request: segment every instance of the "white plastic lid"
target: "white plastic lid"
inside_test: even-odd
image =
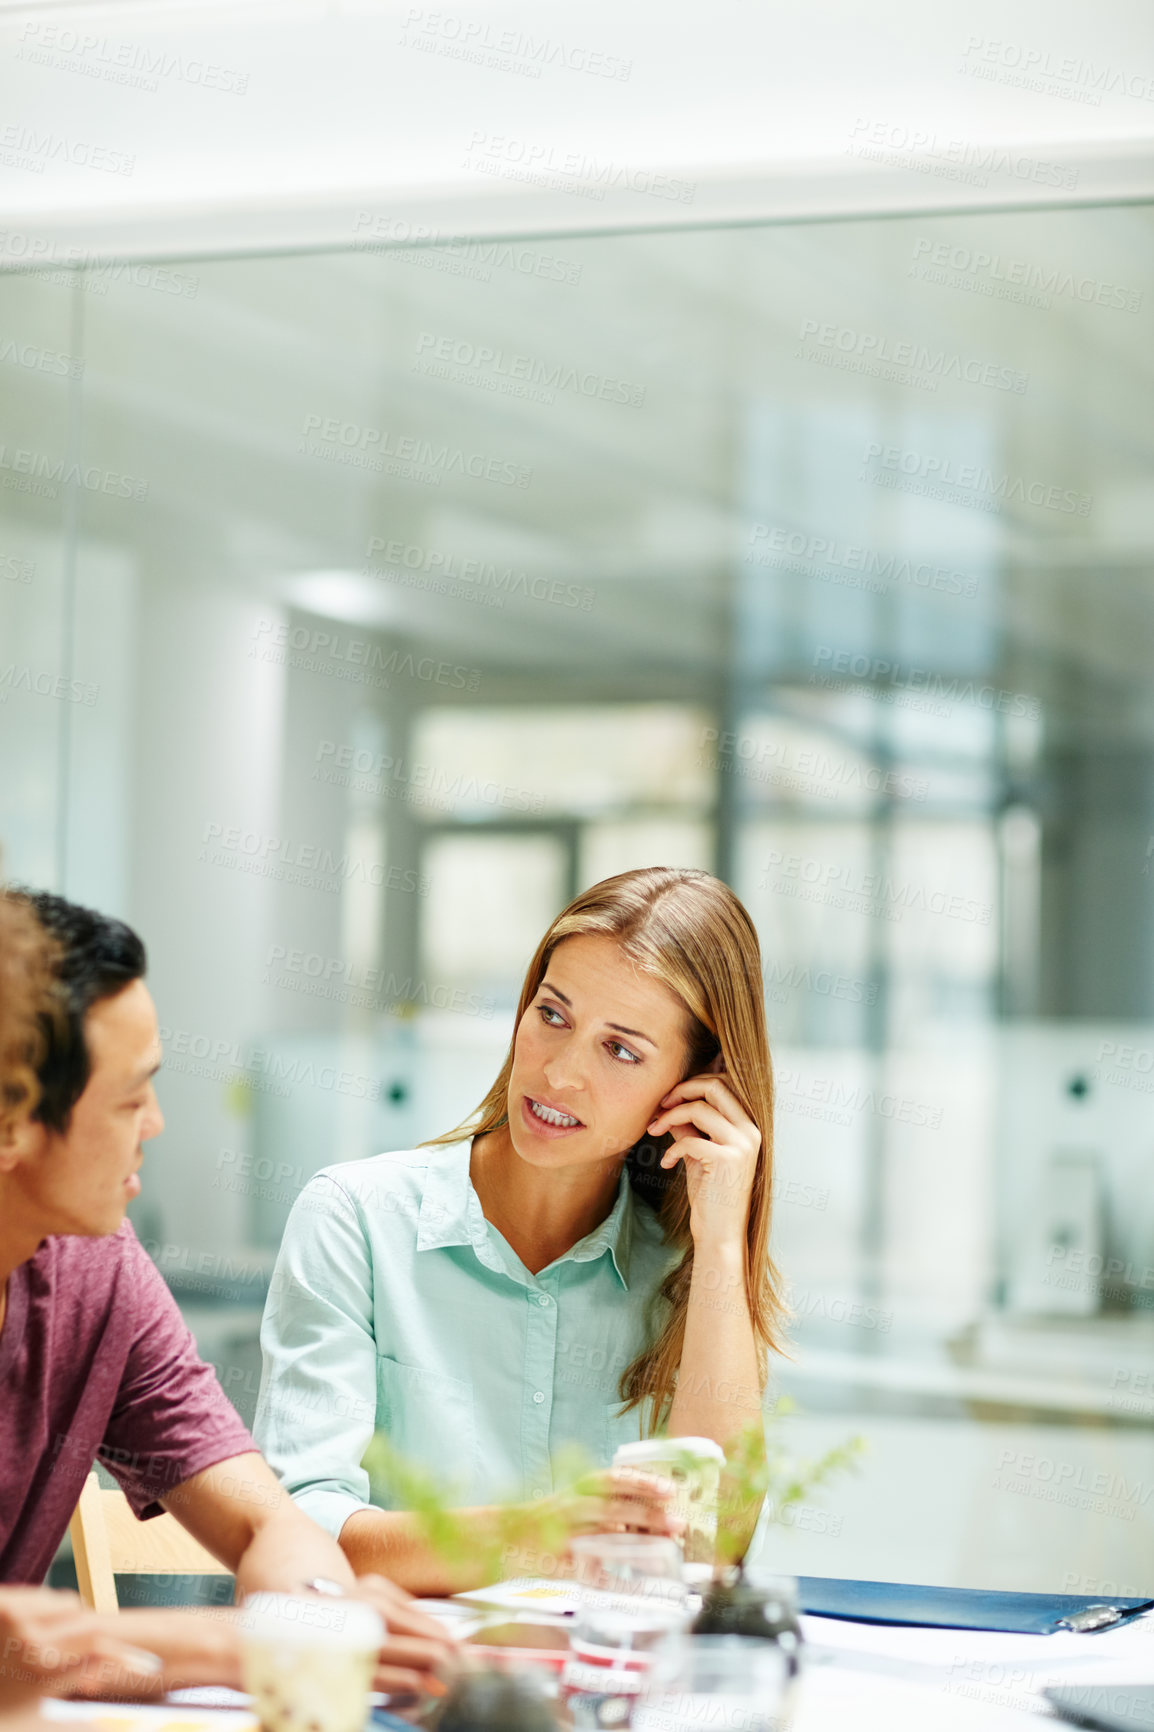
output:
[[[379,1649],[385,1638],[385,1625],[379,1614],[365,1602],[354,1599],[323,1596],[298,1596],[268,1592],[249,1595],[236,1614],[237,1623],[244,1634],[262,1642],[320,1645],[362,1651]]]
[[[615,1451],[613,1462],[614,1467],[639,1467],[651,1462],[676,1461],[688,1454],[723,1464],[725,1460],[725,1452],[714,1440],[702,1437],[687,1436],[644,1440],[623,1444]]]

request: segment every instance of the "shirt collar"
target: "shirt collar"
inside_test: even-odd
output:
[[[469,1176],[470,1140],[439,1148],[428,1163],[419,1216],[416,1247],[418,1251],[470,1245],[481,1262],[497,1273],[518,1275],[510,1266],[504,1240],[485,1218]],[[554,1268],[567,1261],[586,1263],[608,1254],[623,1288],[628,1289],[631,1260],[635,1237],[635,1203],[627,1172],[623,1167],[613,1210],[598,1226],[549,1267]]]

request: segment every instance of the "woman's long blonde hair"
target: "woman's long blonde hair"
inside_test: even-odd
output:
[[[686,1008],[690,1025],[687,1076],[704,1072],[720,1051],[727,1084],[762,1134],[753,1186],[746,1238],[745,1287],[765,1380],[768,1350],[777,1347],[783,1311],[779,1278],[770,1257],[773,1137],[773,1082],[765,1019],[760,947],[747,910],[728,886],[702,870],[655,867],[627,872],[602,881],[579,895],[552,923],[529,964],[517,1009],[514,1035],[538,991],[556,947],[568,937],[594,935],[614,937],[625,955],[671,990]],[[673,1137],[640,1141],[625,1157],[634,1191],[656,1208],[668,1242],[683,1249],[682,1258],[661,1286],[665,1315],[654,1320],[654,1338],[622,1374],[619,1394],[627,1409],[650,1402],[653,1428],[663,1421],[674,1396],[683,1346],[694,1252],[684,1163],[667,1172],[659,1168],[660,1156]],[[498,1076],[473,1116],[450,1132],[428,1141],[433,1146],[485,1135],[507,1124],[513,1042]]]

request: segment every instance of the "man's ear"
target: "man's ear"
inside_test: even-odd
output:
[[[47,1134],[45,1126],[23,1114],[19,1113],[0,1119],[0,1176],[10,1173],[18,1166],[39,1154]]]

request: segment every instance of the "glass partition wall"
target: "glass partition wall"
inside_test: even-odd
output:
[[[1109,1593],[1151,1590],[1154,989],[1154,634],[1150,209],[1118,207],[404,247],[0,276],[6,421],[0,464],[0,826],[9,874],[125,915],[145,935],[165,1036],[165,1135],[149,1148],[134,1220],[242,1413],[252,1415],[263,1287],[293,1197],[316,1169],[447,1130],[479,1100],[505,1047],[522,969],[548,918],[576,889],[636,864],[682,863],[720,872],[748,903],[761,933],[778,1090],[776,1251],[792,1290],[794,1356],[774,1366],[769,1399],[789,1392],[801,1411],[779,1422],[804,1453],[858,1430],[870,1445],[861,1468],[765,1532],[764,1555],[805,1572]]]

